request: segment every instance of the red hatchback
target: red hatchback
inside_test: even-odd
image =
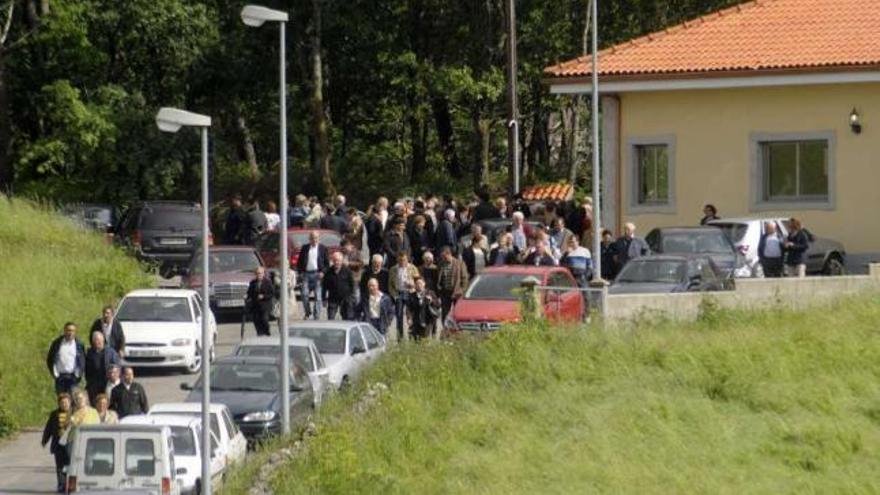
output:
[[[519,298],[515,290],[521,287],[524,280],[528,277],[538,278],[540,287],[560,288],[560,291],[542,291],[543,313],[550,321],[580,322],[585,314],[584,299],[575,280],[567,269],[560,267],[538,267],[519,265],[505,266],[488,268],[476,276],[471,282],[465,294],[457,303],[447,319],[446,326],[450,330],[483,332],[497,330],[503,322],[515,322],[520,320]]]
[[[326,247],[330,254],[341,250],[342,236],[334,230],[320,229],[288,228],[288,255],[290,268],[295,270],[301,246],[308,243],[310,233],[314,231],[319,233],[320,243]],[[278,232],[271,232],[266,234],[260,239],[257,248],[267,267],[277,267],[280,248],[280,236]]]

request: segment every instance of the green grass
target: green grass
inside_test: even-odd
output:
[[[0,195],[0,333],[2,340],[0,347],[0,438],[21,427],[40,424],[54,405],[54,384],[44,364],[50,341],[59,335],[66,320],[76,322],[80,328],[78,336],[85,342],[91,322],[99,315],[103,305],[114,302],[129,289],[153,285],[152,279],[143,272],[135,261],[105,243],[102,236],[82,231],[54,213],[50,208],[21,200],[12,200]]]
[[[393,352],[368,374],[367,380],[387,382],[392,390],[379,405],[361,417],[351,411],[351,397],[332,402],[319,420],[319,432],[306,453],[279,470],[272,484],[278,494],[323,493],[445,494],[590,493],[731,493],[880,493],[880,300],[875,296],[842,301],[807,312],[737,313],[706,311],[701,321],[690,325],[654,322],[605,334],[593,329],[586,332],[537,326],[508,329],[486,340],[412,346]],[[224,493],[245,493],[249,476],[238,476]]]

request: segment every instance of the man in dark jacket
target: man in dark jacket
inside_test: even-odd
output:
[[[624,235],[617,240],[614,247],[615,263],[618,271],[624,267],[629,260],[652,254],[650,248],[643,239],[635,236],[636,226],[632,223],[626,223],[624,229]]]
[[[321,310],[323,305],[322,300],[323,295],[322,282],[323,275],[329,266],[329,256],[327,248],[320,243],[320,234],[316,231],[312,231],[309,235],[309,243],[301,247],[297,263],[297,270],[300,274],[302,282],[301,289],[301,298],[304,309],[304,319],[310,318],[319,319]],[[315,303],[313,310],[310,304],[310,293],[314,293]]]
[[[345,235],[348,231],[349,227],[347,216],[340,216],[336,214],[329,214],[329,213],[322,216],[319,224],[320,228],[337,232],[341,235]],[[334,210],[326,210],[330,212]]]
[[[798,219],[792,217],[789,221],[789,233],[784,243],[785,257],[785,265],[784,269],[786,277],[798,277],[802,278],[806,276],[805,254],[809,247],[809,238]]]
[[[331,267],[325,271],[323,279],[323,286],[327,293],[328,304],[327,315],[328,320],[334,320],[338,311],[342,320],[349,320],[353,319],[355,306],[354,302],[355,292],[355,283],[354,276],[350,268],[345,266],[342,253],[336,252],[331,255]]]
[[[367,242],[369,253],[371,257],[377,254],[382,254],[384,242],[384,228],[378,208],[364,221],[364,226],[367,236]]]
[[[556,260],[549,254],[547,246],[544,241],[537,241],[534,251],[527,256],[523,264],[533,266],[556,266],[557,264]]]
[[[114,308],[108,305],[103,308],[102,317],[93,322],[90,333],[89,341],[91,341],[91,335],[97,332],[103,333],[106,344],[117,352],[120,356],[124,355],[125,341],[125,336],[121,324],[115,319]]]
[[[784,240],[778,231],[775,222],[765,222],[765,230],[759,241],[757,251],[758,258],[765,277],[772,278],[782,277],[783,274]]]
[[[385,236],[384,252],[386,256],[386,265],[389,267],[394,265],[401,253],[411,255],[411,248],[409,239],[405,232],[405,221],[401,219],[395,221],[393,228]]]
[[[388,295],[379,290],[378,280],[370,278],[367,284],[367,291],[363,296],[357,310],[357,316],[359,320],[371,323],[384,337],[390,327],[395,314],[395,305]]]
[[[454,223],[455,217],[455,211],[451,209],[446,209],[443,214],[443,218],[440,222],[438,227],[436,236],[435,247],[438,251],[443,249],[445,247],[449,247],[453,254],[457,254],[458,250],[458,237]]]
[[[501,218],[501,213],[490,201],[490,195],[487,189],[484,187],[476,194],[480,200],[478,205],[475,207],[473,215],[473,221],[478,222],[482,220]]]
[[[117,412],[120,419],[130,415],[146,414],[149,410],[147,395],[143,387],[138,383],[134,381],[134,373],[132,367],[126,367],[123,372],[123,377],[122,382],[112,389],[110,401],[110,408]]]
[[[224,243],[234,245],[243,243],[244,232],[247,215],[242,206],[241,196],[237,194],[230,199],[229,208],[225,224],[224,233]]]
[[[247,291],[246,300],[246,307],[250,314],[258,336],[270,336],[269,316],[273,306],[275,291],[272,281],[266,276],[264,267],[258,267],[255,272],[255,278],[250,281]]]
[[[121,360],[119,356],[113,348],[105,345],[104,334],[100,332],[96,332],[92,334],[91,346],[86,354],[85,361],[85,368],[86,388],[89,398],[91,404],[95,404],[97,395],[104,393],[107,385],[108,370],[114,365],[121,365]]]
[[[377,254],[372,256],[370,266],[365,269],[361,277],[361,280],[359,285],[361,298],[368,294],[368,289],[367,285],[369,280],[375,278],[378,282],[380,291],[387,294],[389,289],[389,272],[384,268],[382,255]]]
[[[77,325],[72,322],[66,322],[63,329],[63,335],[55,339],[50,346],[46,361],[47,367],[55,382],[56,393],[71,393],[73,388],[77,386],[84,375],[85,369],[85,347],[76,337]]]
[[[66,477],[64,470],[69,463],[69,456],[67,447],[60,442],[68,428],[72,414],[72,400],[69,394],[63,393],[57,397],[58,408],[51,412],[44,427],[41,443],[44,447],[48,442],[55,461],[57,490],[60,493],[65,493]]]
[[[410,332],[415,340],[417,340],[433,334],[435,329],[437,319],[441,312],[441,300],[436,294],[426,289],[426,281],[420,277],[415,280],[415,290],[408,300],[412,321]]]
[[[247,215],[244,239],[246,245],[255,245],[258,240],[267,230],[267,219],[265,213],[260,210],[259,202],[255,201]]]

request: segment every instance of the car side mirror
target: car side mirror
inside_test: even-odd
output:
[[[367,350],[360,346],[356,346],[352,348],[352,355],[362,354],[366,352],[366,351]]]
[[[182,390],[186,391],[190,391],[193,389],[192,385],[186,382],[182,382],[184,383],[180,383],[179,388]]]

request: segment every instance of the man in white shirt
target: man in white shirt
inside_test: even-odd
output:
[[[85,347],[76,337],[77,325],[72,322],[67,322],[63,329],[63,335],[57,338],[51,343],[46,362],[47,367],[55,382],[56,393],[71,393],[84,375],[85,363]]]
[[[301,297],[304,310],[304,319],[310,318],[319,319],[322,306],[322,292],[321,281],[324,273],[329,267],[328,249],[320,243],[320,235],[316,230],[309,234],[309,244],[302,246],[297,262],[297,269],[302,276]],[[311,308],[309,294],[314,293],[315,302],[314,309]]]

